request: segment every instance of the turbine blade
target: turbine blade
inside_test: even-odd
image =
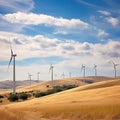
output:
[[[112,61],[110,61],[113,63],[114,66],[116,64]]]
[[[11,57],[8,65],[8,69],[10,65],[12,60],[12,55]]]
[[[8,67],[8,69],[10,65],[13,57],[13,50],[11,48],[11,57],[9,61]]]
[[[49,72],[50,73],[52,67],[50,65]]]
[[[13,54],[13,50],[11,48],[11,57]]]
[[[11,53],[11,57],[13,54],[12,45],[10,40],[9,38],[9,42]]]

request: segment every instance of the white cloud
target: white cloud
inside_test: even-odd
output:
[[[28,13],[27,15],[27,13],[17,12],[18,13],[8,14],[4,15],[3,18],[11,23],[16,23],[30,25],[36,25],[43,24],[47,26],[52,26],[61,27],[69,29],[83,29],[88,28],[89,25],[87,25],[89,24],[82,21],[79,19],[71,19],[59,18],[52,16],[41,14]]]
[[[116,26],[119,24],[119,20],[117,18],[109,17],[108,19],[107,17],[107,22],[108,22],[113,26],[115,27]]]
[[[111,15],[111,13],[107,11],[101,10],[97,11],[102,14],[107,16]]]
[[[108,33],[103,30],[99,29],[98,32],[98,37],[108,36]]]
[[[41,57],[41,58],[45,59],[45,57],[56,56],[64,58],[63,60],[55,64],[56,73],[61,74],[65,71],[65,75],[67,71],[72,71],[72,73],[78,75],[81,73],[79,71],[82,63],[86,65],[86,69],[89,68],[89,69],[93,67],[93,64],[96,64],[102,68],[102,69],[107,66],[103,65],[106,64],[106,60],[112,60],[117,62],[118,64],[120,56],[119,50],[120,52],[120,42],[118,41],[108,40],[110,41],[104,44],[97,43],[95,44],[86,42],[82,43],[71,40],[62,41],[62,40],[55,38],[49,38],[42,35],[30,36],[19,34],[4,32],[0,32],[0,43],[1,47],[0,56],[0,62],[9,61],[10,56],[9,39],[10,37],[12,44],[12,45],[14,52],[18,54],[17,55],[16,59],[19,63],[22,59],[33,58],[37,58]],[[32,62],[30,65],[18,66],[16,67],[17,71],[17,79],[23,79],[27,78],[27,73],[29,72],[34,75],[33,78],[37,78],[35,76],[38,71],[42,72],[41,74],[42,78],[40,79],[49,79],[50,77],[48,73],[49,65],[49,60],[48,63],[44,64],[44,65]],[[9,75],[7,75],[2,73],[7,69],[7,65],[3,67],[0,65],[1,70],[2,70],[1,76],[6,75],[5,76],[0,78],[6,78],[4,77]],[[103,73],[111,68],[109,67],[108,69],[106,68],[102,71]],[[93,73],[91,71],[87,72],[90,73],[87,75],[89,75]]]
[[[19,0],[10,0],[12,1],[6,0],[1,0],[0,2],[0,6],[3,10],[4,9],[5,12],[15,12],[19,11],[23,12],[27,12],[31,11],[34,7],[34,3],[33,0],[21,0],[23,1]]]
[[[0,51],[0,58],[1,60],[5,60],[8,59],[10,53],[9,50],[9,37],[12,42],[12,46],[14,51],[18,54],[17,59],[19,60],[27,58],[36,57],[43,57],[56,56],[60,56],[66,58],[76,57],[87,56],[91,56],[99,55],[102,57],[119,57],[119,48],[120,42],[110,40],[108,43],[104,44],[94,44],[85,42],[83,43],[78,42],[74,41],[70,41],[68,40],[64,41],[56,38],[49,38],[42,35],[31,36],[27,36],[25,35],[12,33],[4,32],[0,32],[0,42],[2,51]],[[100,34],[103,35],[104,32]]]

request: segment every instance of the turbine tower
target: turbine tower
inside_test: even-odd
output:
[[[117,68],[116,67],[120,64],[117,64],[112,61],[114,67],[114,71],[115,77],[116,79],[116,74]]]
[[[15,58],[17,55],[13,53],[12,47],[10,45],[11,49],[11,56],[8,66],[9,67],[13,59],[13,94],[16,94],[16,76],[15,63]]]
[[[51,63],[49,70],[50,72],[51,70],[51,83],[52,89],[54,87],[53,82],[53,68],[54,68],[52,64]]]
[[[31,84],[31,77],[32,75],[28,73],[28,77],[30,81],[30,86]]]
[[[85,79],[85,65],[82,64],[81,71],[81,73],[83,69],[83,76]]]
[[[94,64],[95,75],[95,79],[97,76],[97,65]]]
[[[64,80],[65,76],[64,71],[62,75],[62,76]]]
[[[71,78],[71,72],[69,72],[69,78]]]
[[[40,72],[37,72],[37,79],[39,83],[39,78]]]

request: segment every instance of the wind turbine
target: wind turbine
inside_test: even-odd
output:
[[[16,94],[16,76],[15,63],[15,57],[18,55],[14,54],[14,53],[12,49],[11,45],[10,43],[11,55],[11,56],[8,66],[9,67],[13,59],[13,94]]]
[[[54,68],[52,64],[51,63],[49,70],[50,72],[51,70],[51,83],[52,89],[54,87],[53,82],[53,68]]]
[[[28,73],[28,77],[30,81],[30,86],[31,84],[31,77],[32,75]]]
[[[95,75],[95,79],[97,76],[97,65],[94,64]]]
[[[64,71],[62,75],[62,76],[64,80],[65,76]]]
[[[71,72],[69,72],[69,78],[71,78]]]
[[[116,67],[120,64],[117,64],[112,61],[114,67],[114,71],[115,77],[116,79],[116,73],[117,69],[116,71],[117,68]]]
[[[81,71],[81,73],[83,69],[83,76],[85,79],[85,65],[82,64]]]
[[[40,72],[37,72],[37,79],[39,83],[39,78]]]

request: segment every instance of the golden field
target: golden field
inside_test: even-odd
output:
[[[84,85],[81,83],[82,86],[69,90],[68,90],[54,94],[39,98],[35,98],[27,101],[19,102],[9,103],[5,105],[0,105],[0,119],[3,120],[120,120],[120,78],[114,79],[113,78],[109,80],[108,78],[107,78],[103,81],[99,82],[99,81],[95,83],[89,84]],[[34,86],[37,86],[37,84],[18,89],[21,91],[24,90],[32,90],[32,88],[37,90],[39,87],[42,91],[42,87],[40,87],[40,84],[44,84],[47,85],[44,83],[38,83],[38,88]],[[81,82],[79,79],[77,82]],[[75,82],[75,77],[73,81]]]

